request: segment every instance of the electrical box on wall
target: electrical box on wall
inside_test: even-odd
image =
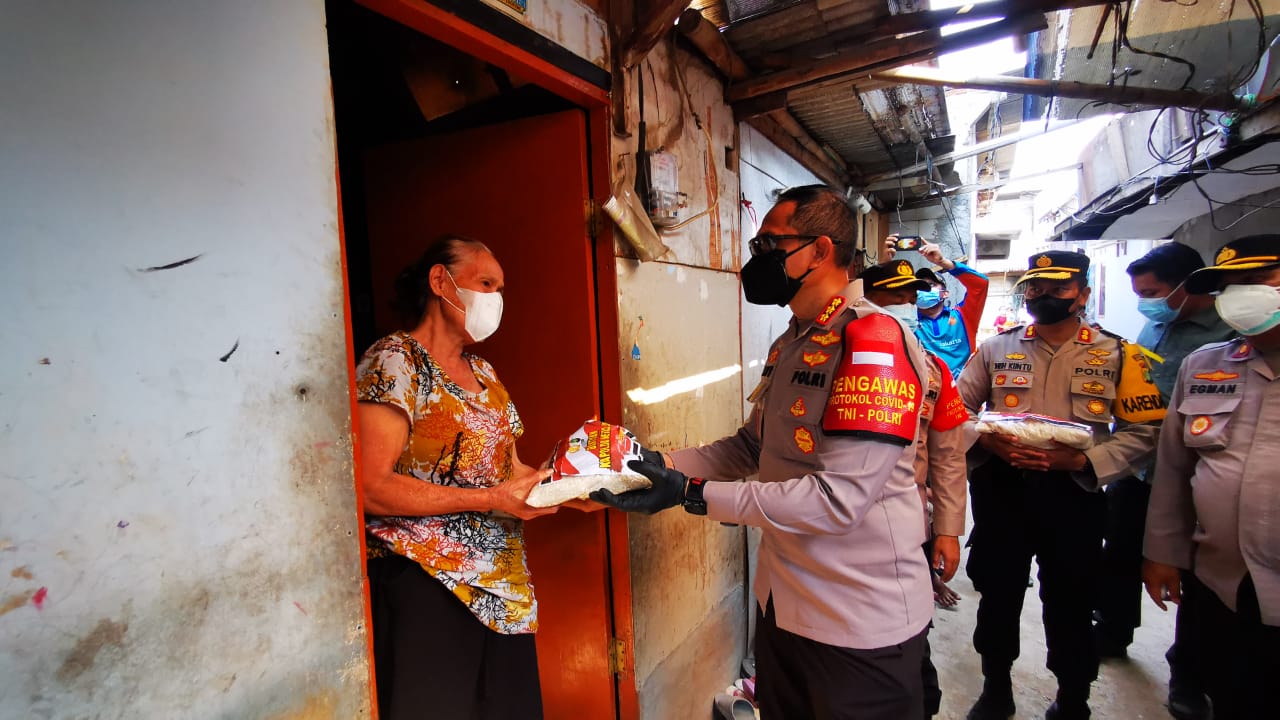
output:
[[[662,148],[649,154],[650,198],[650,217],[654,225],[661,227],[676,224],[688,206],[687,195],[679,190],[678,160],[675,155]]]

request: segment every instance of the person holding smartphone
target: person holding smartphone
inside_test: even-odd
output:
[[[886,260],[892,260],[898,251],[915,251],[953,277],[966,289],[965,298],[953,307],[949,301],[949,292],[946,281],[931,268],[919,268],[915,275],[930,284],[930,289],[917,292],[918,325],[914,331],[925,349],[941,358],[951,370],[954,377],[958,377],[976,347],[976,335],[987,300],[989,281],[986,276],[964,264],[944,257],[939,245],[914,236],[901,236],[894,234],[885,239]]]

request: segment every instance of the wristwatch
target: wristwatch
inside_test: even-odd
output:
[[[704,497],[704,493],[705,479],[700,477],[689,477],[684,490],[682,505],[686,512],[696,515],[707,515],[707,507]]]

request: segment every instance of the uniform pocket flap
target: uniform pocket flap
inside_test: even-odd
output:
[[[1092,396],[1112,401],[1116,396],[1116,389],[1113,381],[1089,377],[1072,377],[1070,391],[1072,395],[1079,395]]]
[[[1240,402],[1241,398],[1239,395],[1190,395],[1182,398],[1177,407],[1177,412],[1186,416],[1211,415],[1225,414],[1233,412]]]

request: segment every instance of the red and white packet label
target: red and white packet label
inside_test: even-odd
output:
[[[537,485],[527,498],[527,504],[537,507],[547,507],[575,499],[585,499],[593,490],[606,489],[618,493],[651,487],[651,481],[627,467],[628,462],[641,459],[642,446],[634,435],[624,427],[593,419],[586,422],[572,434],[556,444],[548,464],[553,474]]]

